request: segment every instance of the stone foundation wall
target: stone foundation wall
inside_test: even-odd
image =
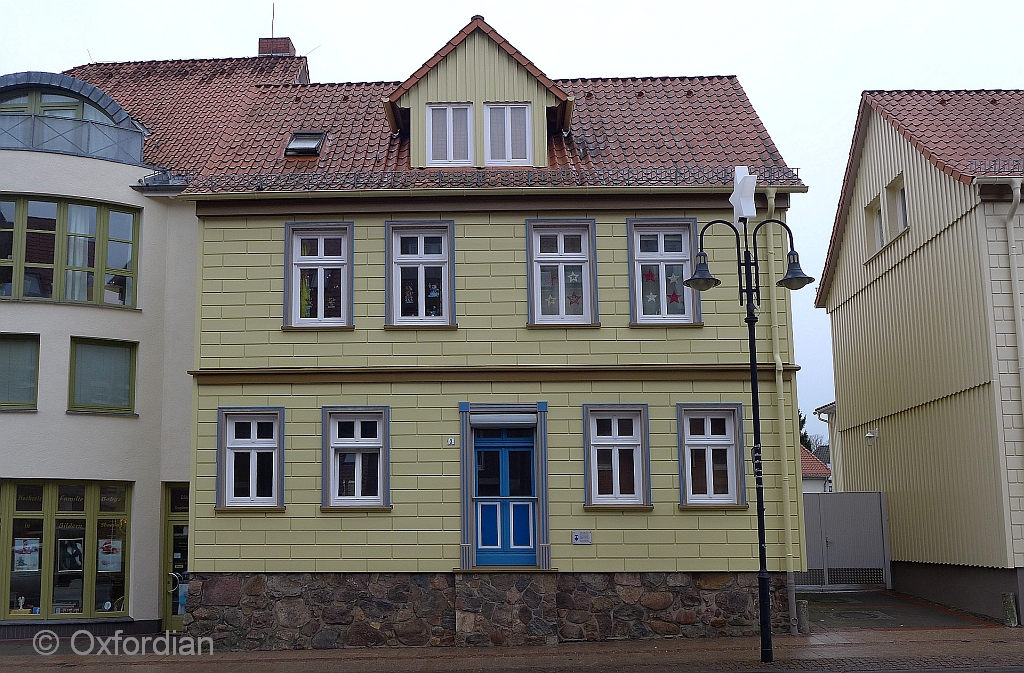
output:
[[[474,646],[538,644],[591,640],[756,635],[759,631],[756,573],[495,573],[321,573],[265,574],[195,573],[190,580],[183,630],[191,636],[212,636],[219,649],[246,650],[296,649],[379,646]],[[771,575],[773,632],[788,633],[785,574]]]

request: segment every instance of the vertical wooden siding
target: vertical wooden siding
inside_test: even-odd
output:
[[[430,103],[473,103],[474,154],[476,166],[484,166],[484,103],[531,102],[533,145],[533,166],[547,166],[547,131],[546,108],[558,104],[557,99],[532,75],[482,32],[475,31],[399,100],[399,105],[410,109],[411,137],[411,164],[415,167],[426,167],[426,105]]]

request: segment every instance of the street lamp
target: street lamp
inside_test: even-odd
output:
[[[772,218],[761,221],[748,232],[748,218],[756,216],[753,195],[756,176],[747,174],[747,167],[736,167],[736,185],[730,201],[734,207],[735,218],[739,226],[725,220],[714,220],[702,226],[699,236],[699,250],[693,275],[683,283],[697,292],[704,292],[720,285],[721,281],[710,273],[704,248],[704,234],[712,225],[723,224],[735,233],[740,304],[747,304],[745,321],[748,327],[748,343],[750,368],[754,442],[751,454],[755,479],[759,548],[759,571],[758,576],[761,649],[761,662],[773,662],[771,627],[769,579],[766,561],[766,535],[757,367],[755,328],[758,319],[755,311],[760,302],[759,268],[757,257],[757,234],[765,224],[774,223],[782,226],[788,234],[789,250],[787,257],[787,273],[776,285],[795,291],[815,280],[803,272],[799,263],[799,256],[794,248],[792,231],[784,222]]]

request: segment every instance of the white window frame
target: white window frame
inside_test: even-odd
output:
[[[287,262],[285,302],[284,313],[286,327],[347,327],[352,325],[352,249],[353,235],[351,223],[339,223],[295,224],[289,223],[286,227],[286,256]],[[318,268],[318,312],[321,317],[324,313],[324,268],[341,268],[341,304],[339,317],[326,317],[306,318],[300,317],[301,270]],[[318,254],[314,256],[301,256],[301,242],[302,238],[318,238]],[[324,238],[340,238],[342,247],[341,254],[337,256],[324,255]]]
[[[681,505],[746,505],[742,426],[742,410],[740,404],[693,405],[689,404],[678,404],[681,500]],[[694,450],[705,450],[705,481],[708,491],[713,491],[713,461],[710,455],[711,449],[727,449],[728,493],[716,494],[712,492],[694,493],[691,477],[692,455]],[[705,435],[691,435],[690,422],[691,418],[703,418]],[[726,435],[711,435],[711,419],[724,419]]]
[[[427,104],[425,113],[426,161],[426,166],[474,166],[474,114],[472,104],[466,104]],[[433,110],[442,109],[446,110],[446,126],[447,154],[445,160],[437,160],[433,158]],[[453,109],[467,109],[467,159],[454,159],[454,132]]]
[[[687,324],[695,322],[698,313],[695,293],[681,283],[692,274],[691,253],[696,222],[674,223],[644,223],[628,221],[630,240],[629,248],[631,268],[630,283],[631,287],[633,322],[641,324]],[[658,265],[660,299],[664,299],[658,315],[645,315],[643,309],[646,298],[643,294],[643,278],[642,269],[643,265]],[[679,295],[686,309],[683,314],[669,314],[667,309],[671,296],[668,292],[669,280],[666,276],[665,265],[682,265],[683,269],[679,281],[673,284],[682,289]],[[666,234],[677,234],[682,236],[682,250],[678,252],[664,252]],[[640,243],[641,236],[658,235],[658,252],[642,252]]]
[[[398,326],[451,326],[455,326],[454,253],[454,223],[426,223],[386,222],[386,285],[388,289],[386,324]],[[402,288],[402,268],[417,268],[417,310],[420,315],[402,316],[403,293]],[[441,315],[434,316],[426,315],[426,304],[430,290],[427,286],[424,268],[441,266],[441,276],[443,287],[439,289],[441,304]],[[441,253],[437,255],[427,255],[424,250],[425,237],[441,237]],[[401,238],[414,236],[418,239],[416,255],[401,254]]]
[[[324,469],[323,478],[324,489],[322,507],[327,508],[363,507],[390,508],[389,483],[389,407],[366,407],[342,406],[342,407],[323,407],[323,465]],[[355,482],[357,491],[361,491],[363,462],[361,455],[373,452],[377,453],[377,495],[367,497],[360,492],[352,496],[338,495],[340,454],[356,454],[361,457],[355,463]],[[353,421],[355,438],[339,437],[338,427],[340,421]],[[361,435],[363,420],[377,423],[377,437],[363,439]]]
[[[613,405],[593,404],[583,406],[584,414],[586,465],[585,505],[632,506],[651,506],[649,443],[649,429],[646,405]],[[619,494],[620,448],[632,448],[633,453],[634,494]],[[612,470],[613,494],[600,494],[598,490],[598,450],[612,449]],[[628,418],[633,421],[633,434],[629,436],[618,436],[619,420]],[[598,435],[598,420],[611,420],[612,436]]]
[[[596,255],[594,251],[595,234],[593,220],[582,223],[551,223],[529,220],[528,225],[528,243],[530,263],[530,318],[532,324],[548,324],[555,325],[576,324],[589,325],[598,324],[597,309]],[[543,314],[541,272],[543,266],[557,266],[559,287],[557,299],[558,314]],[[581,266],[582,303],[582,314],[566,314],[566,307],[573,302],[571,297],[566,297],[564,266]],[[541,252],[541,236],[557,235],[557,252]],[[581,252],[565,252],[565,238],[571,236],[581,235]]]
[[[484,134],[485,156],[485,166],[525,166],[532,165],[532,147],[533,143],[532,126],[532,112],[530,103],[505,103],[503,104],[491,104],[485,105],[485,130]],[[512,118],[512,108],[525,110],[526,120],[526,156],[522,158],[512,158]],[[505,159],[495,159],[492,155],[491,117],[496,114],[504,115],[504,149]]]
[[[248,507],[283,507],[283,456],[284,408],[264,408],[219,408],[218,487],[218,505],[225,508]],[[257,453],[272,453],[271,495],[267,496],[257,496]],[[236,496],[233,491],[235,480],[235,465],[234,456],[239,453],[249,453],[249,496]],[[260,421],[273,423],[273,438],[258,438],[257,425]],[[250,438],[235,438],[235,428],[238,423],[252,423]]]

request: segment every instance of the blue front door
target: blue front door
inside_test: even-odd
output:
[[[476,565],[536,565],[536,502],[534,464],[534,428],[479,428],[474,430],[474,450],[476,471],[474,504],[476,523]]]

